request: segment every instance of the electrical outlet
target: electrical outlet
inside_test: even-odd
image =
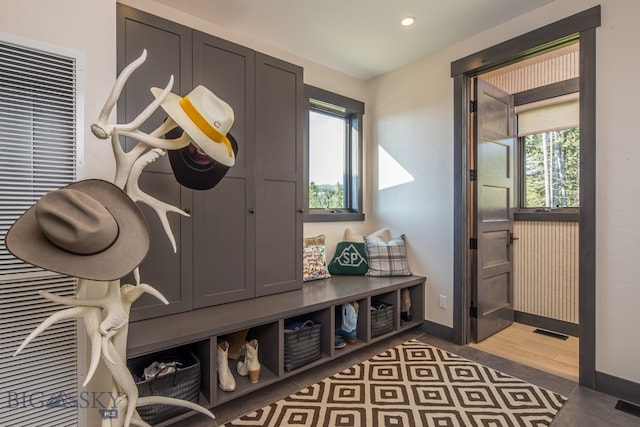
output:
[[[447,297],[444,295],[440,295],[439,298],[439,307],[443,309],[446,309],[447,307]]]

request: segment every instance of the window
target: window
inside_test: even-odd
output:
[[[27,336],[45,319],[65,306],[53,303],[41,297],[37,291],[47,291],[56,295],[70,297],[75,295],[75,279],[35,267],[13,257],[5,247],[4,238],[11,224],[45,193],[71,183],[77,179],[83,129],[81,97],[78,92],[81,64],[77,53],[52,53],[36,47],[25,47],[22,40],[8,41],[9,36],[3,35],[0,41],[0,154],[0,320],[0,334],[3,344],[0,350],[0,376],[3,382],[3,392],[0,398],[0,417],[5,425],[17,426],[52,425],[78,425],[79,410],[71,405],[47,407],[47,403],[64,396],[72,400],[78,393],[78,346],[76,320],[60,321],[42,333],[15,358],[13,353]]]
[[[579,128],[571,128],[562,130],[539,133],[523,137],[524,168],[523,173],[523,191],[521,204],[523,208],[579,208]]]
[[[579,92],[563,93],[554,93],[552,89],[566,85],[551,85],[537,89],[543,96],[530,102],[516,106],[518,121],[519,150],[521,159],[520,164],[520,191],[519,202],[520,212],[558,212],[573,215],[571,218],[578,220],[576,212],[579,207],[579,149],[580,145],[579,118]],[[518,105],[518,93],[515,98]]]
[[[306,162],[305,173],[306,180],[305,195],[307,210],[304,220],[308,222],[321,221],[345,221],[364,220],[364,214],[362,210],[362,184],[361,180],[362,162],[362,117],[364,110],[364,103],[340,95],[307,85],[305,89],[305,97],[308,105]]]

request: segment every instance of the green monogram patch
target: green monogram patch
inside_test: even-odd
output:
[[[368,265],[365,253],[365,247],[364,243],[343,241],[338,243],[333,257],[328,267],[331,274],[340,275],[363,275],[367,273],[368,269]]]

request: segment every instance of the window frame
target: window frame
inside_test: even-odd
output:
[[[305,211],[303,218],[304,222],[364,221],[362,173],[363,169],[363,140],[362,133],[363,125],[364,103],[311,85],[304,85],[305,124],[304,129],[304,169],[303,200]],[[344,115],[348,131],[346,136],[345,157],[345,171],[348,178],[344,180],[344,192],[347,206],[343,209],[318,209],[309,207],[309,133],[309,110],[314,110],[340,116]],[[344,109],[344,113],[337,114],[337,112],[312,106],[314,100],[323,103],[332,105]]]
[[[580,208],[555,208],[547,210],[541,210],[541,208],[529,208],[523,207],[525,186],[525,162],[524,137],[517,137],[517,153],[516,151],[518,166],[517,181],[517,205],[514,214],[514,220],[519,221],[545,221],[568,222],[579,222],[579,216]],[[540,87],[514,94],[514,105],[517,106],[533,102],[577,92],[579,92],[579,78],[571,79]]]

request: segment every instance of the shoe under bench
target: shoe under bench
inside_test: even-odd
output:
[[[422,324],[425,317],[425,277],[413,275],[400,277],[336,276],[326,279],[306,282],[300,290],[293,291],[225,304],[157,318],[130,323],[127,350],[127,356],[131,358],[173,348],[184,348],[193,352],[200,360],[202,379],[201,383],[200,404],[205,407],[212,408],[309,369],[340,357],[384,339]],[[237,375],[234,361],[229,360],[238,387],[232,392],[225,392],[218,388],[216,350],[218,337],[247,328],[259,344],[258,357],[261,365],[260,380],[256,383],[251,383],[248,378]],[[284,370],[284,324],[290,320],[311,320],[322,325],[320,344],[322,357],[290,372]],[[357,301],[359,306],[357,326],[358,342],[341,349],[334,348],[334,330],[341,325],[341,307],[343,303]],[[373,301],[380,301],[395,306],[392,332],[372,338],[369,312]],[[409,290],[411,301],[411,321],[402,321],[400,314],[401,292],[405,288]],[[192,414],[188,413],[161,424],[168,425]]]

